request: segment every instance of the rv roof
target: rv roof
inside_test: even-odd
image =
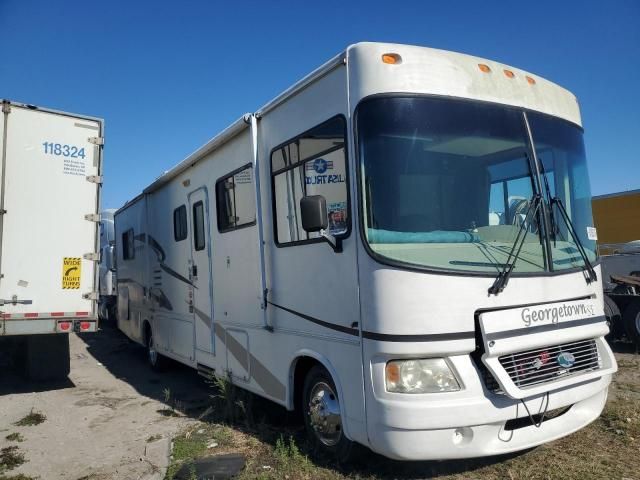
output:
[[[362,84],[358,88],[352,86],[352,104],[356,104],[359,99],[372,94],[386,92],[412,92],[468,98],[521,106],[561,117],[580,125],[579,111],[575,97],[567,90],[551,82],[518,69],[492,61],[460,53],[423,47],[395,44],[363,42],[351,46],[300,80],[256,111],[255,115],[259,118],[346,62],[347,56],[358,72]],[[163,173],[145,189],[143,193],[153,192],[196,163],[209,153],[232,139],[249,126],[250,114],[246,114],[171,169]],[[402,58],[400,65],[385,65],[380,58],[385,52],[396,52]],[[513,72],[514,77],[510,77],[505,71]]]

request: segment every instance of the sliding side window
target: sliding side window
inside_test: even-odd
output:
[[[256,219],[255,190],[253,176],[253,167],[250,165],[227,175],[216,182],[217,223],[219,232],[226,232],[248,226],[255,225]]]
[[[193,206],[193,229],[194,247],[197,252],[204,249],[206,245],[205,242],[205,235],[204,212],[204,205],[202,201],[197,201]]]
[[[346,123],[343,116],[337,116],[293,139],[273,151],[271,155],[272,183],[274,196],[276,243],[281,244],[297,244],[314,240],[320,237],[319,233],[308,233],[303,229],[300,208],[300,201],[303,196],[320,195],[325,196],[327,207],[328,229],[333,236],[343,236],[348,233],[350,221],[348,210],[347,175],[345,142],[346,132]]]
[[[173,215],[174,239],[176,242],[181,241],[186,239],[188,235],[187,226],[187,213],[185,204],[175,209]]]

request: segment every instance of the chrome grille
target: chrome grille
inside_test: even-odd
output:
[[[525,388],[592,371],[602,368],[602,364],[595,340],[591,339],[564,344],[540,348],[507,355],[499,357],[499,361],[515,385],[520,388]],[[562,353],[570,353],[576,361],[571,367],[563,367],[558,362],[558,356]]]

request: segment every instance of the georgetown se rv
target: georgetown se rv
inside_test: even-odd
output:
[[[66,378],[70,368],[69,347],[69,332],[92,332],[97,330],[97,301],[98,211],[100,201],[103,134],[103,120],[4,100],[2,104],[3,117],[0,123],[0,153],[2,160],[0,179],[0,351],[15,351],[16,363],[25,365],[27,375],[35,379]]]
[[[291,409],[301,408],[309,434],[319,447],[346,458],[355,442],[395,459],[441,459],[490,455],[524,449],[567,435],[599,417],[616,362],[603,337],[609,331],[603,315],[602,292],[592,226],[589,185],[577,100],[570,92],[533,74],[491,61],[455,53],[405,45],[361,43],[347,49],[253,114],[247,114],[157,180],[115,214],[119,326],[128,336],[147,346],[153,367],[166,356],[203,371],[229,377],[239,386]]]

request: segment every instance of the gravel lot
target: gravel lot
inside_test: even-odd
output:
[[[189,427],[208,400],[208,387],[192,369],[175,365],[166,373],[156,375],[146,366],[144,350],[129,341],[110,325],[104,325],[100,333],[71,336],[71,373],[68,381],[56,384],[31,383],[5,372],[0,374],[0,449],[13,446],[13,452],[24,457],[23,464],[4,473],[0,465],[0,478],[21,474],[39,479],[132,479],[163,478],[168,459],[171,438],[179,431]],[[14,425],[31,412],[40,413],[47,418],[39,425],[23,426]],[[179,403],[182,414],[176,416],[167,405]]]

